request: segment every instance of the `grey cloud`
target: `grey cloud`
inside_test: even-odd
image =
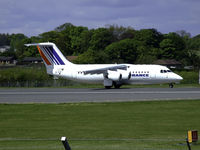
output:
[[[10,32],[8,33],[17,32],[22,32],[28,35],[35,35],[51,30],[60,25],[67,22],[71,22],[72,24],[86,26],[90,28],[94,28],[106,25],[107,24],[116,24],[126,26],[131,26],[136,29],[147,28],[151,28],[153,27],[158,29],[158,31],[165,32],[169,32],[184,29],[190,32],[194,35],[200,33],[199,27],[200,1],[196,0],[125,0],[56,0],[0,0],[0,33],[5,32],[3,33]]]
[[[103,7],[107,7],[111,8],[116,7],[114,8],[125,7],[134,7],[139,5],[143,3],[144,0],[81,0],[83,1],[79,1],[78,4],[82,6],[86,6],[90,7],[94,6]]]

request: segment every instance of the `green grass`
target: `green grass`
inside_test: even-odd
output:
[[[30,149],[45,150],[53,149],[60,150],[64,149],[60,141],[59,140],[61,136],[67,136],[73,150],[113,150],[140,149],[144,150],[167,149],[186,149],[186,145],[184,145],[187,131],[193,129],[200,131],[200,100],[183,101],[167,101],[145,102],[98,103],[82,103],[60,104],[0,104],[0,150],[6,150],[15,149],[26,150]],[[194,145],[192,149],[200,149],[200,145]]]

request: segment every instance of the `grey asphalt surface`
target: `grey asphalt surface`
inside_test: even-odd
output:
[[[62,103],[85,102],[105,102],[128,101],[138,101],[161,100],[175,100],[186,99],[190,100],[191,99],[200,99],[200,88],[172,88],[174,89],[166,88],[134,88],[108,89],[87,89],[89,88],[81,89],[56,88],[13,88],[9,89],[0,89],[0,103]]]

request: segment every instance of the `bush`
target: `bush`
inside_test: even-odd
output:
[[[16,68],[12,68],[0,70],[0,82],[13,81],[32,81],[39,80],[37,81],[44,80],[48,80],[52,78],[52,77],[49,76],[46,72],[45,68],[40,68],[28,67],[24,68],[26,67],[21,68],[23,67],[14,67]]]
[[[14,68],[0,69],[0,87],[58,87],[69,86],[77,84],[76,82],[60,78],[61,79],[54,80],[53,76],[48,75],[46,72],[46,71],[45,67],[16,67]]]
[[[198,71],[175,71],[175,73],[179,74],[182,78],[183,76],[183,81],[182,79],[181,84],[198,84],[199,80],[198,82],[199,78],[199,74]]]

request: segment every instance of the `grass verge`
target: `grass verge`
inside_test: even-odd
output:
[[[59,139],[62,136],[67,136],[73,150],[79,149],[92,150],[104,150],[145,149],[163,149],[186,149],[186,145],[183,144],[186,137],[187,130],[193,129],[200,130],[200,108],[200,100],[182,101],[167,101],[145,102],[96,103],[82,103],[60,104],[0,104],[0,150],[15,149],[20,149],[24,150],[31,149],[44,150],[55,149],[59,150],[63,149],[62,145]],[[194,145],[192,149],[199,149],[200,145]]]

